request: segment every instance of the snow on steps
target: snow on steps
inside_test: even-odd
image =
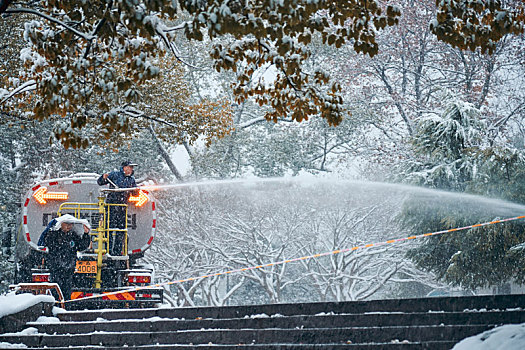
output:
[[[58,349],[71,347],[89,349],[135,347],[142,349],[208,349],[327,349],[449,349],[460,340],[500,325],[525,322],[525,295],[502,295],[496,296],[436,298],[385,300],[358,302],[291,304],[218,307],[127,310],[102,310],[66,312],[57,316],[61,319],[53,323],[41,321],[27,324],[32,329],[24,334],[0,335],[0,342],[21,343],[34,348]]]

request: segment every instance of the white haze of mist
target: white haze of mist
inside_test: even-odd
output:
[[[283,191],[277,186],[290,187],[295,187],[299,193],[304,189],[326,186],[345,188],[345,192],[339,194],[359,199],[364,201],[379,192],[384,199],[395,199],[401,204],[407,195],[413,200],[431,204],[435,208],[446,208],[452,211],[454,207],[461,208],[467,208],[473,215],[477,213],[483,216],[504,218],[512,216],[525,215],[525,205],[518,204],[503,200],[475,195],[445,191],[401,184],[352,180],[345,180],[327,177],[319,178],[305,173],[303,176],[283,178],[268,178],[262,179],[253,177],[246,179],[218,180],[205,180],[185,183],[165,184],[145,188],[156,191],[170,190],[174,191],[178,189],[207,187],[226,188],[230,185],[248,190],[267,186],[270,190],[273,186],[276,192]],[[337,198],[331,198],[332,202]]]
[[[403,237],[427,232],[407,232],[397,221],[406,199],[441,212],[468,212],[473,224],[498,218],[506,218],[525,214],[525,206],[496,199],[395,184],[322,178],[306,175],[290,178],[215,180],[161,185],[146,188],[156,191],[160,209],[159,234],[145,258],[156,267],[157,277],[162,281],[187,278],[220,271],[248,267]],[[166,294],[172,305],[228,305],[272,302],[356,300],[397,297],[403,285],[416,284],[420,291],[444,288],[446,284],[436,282],[434,277],[417,269],[405,255],[408,249],[421,242],[394,244],[300,262],[242,272],[228,277],[209,278],[193,283],[178,284]]]

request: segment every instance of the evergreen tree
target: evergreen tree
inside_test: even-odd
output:
[[[523,152],[506,145],[493,146],[482,142],[482,124],[479,120],[479,113],[469,105],[454,99],[441,116],[424,118],[420,121],[418,132],[414,141],[414,148],[420,160],[412,163],[406,172],[402,174],[406,181],[433,188],[497,197],[525,204],[523,189],[525,179],[523,170],[525,165]],[[429,238],[422,244],[407,253],[420,268],[434,272],[441,279],[452,284],[470,288],[499,285],[513,280],[520,283],[524,281],[525,271],[519,267],[524,260],[524,253],[516,246],[525,241],[525,224],[519,221],[476,228],[456,233],[451,233]],[[501,214],[494,214],[496,207],[476,207],[472,201],[464,202],[457,200],[445,203],[431,202],[422,202],[412,198],[405,203],[401,221],[416,232],[424,233],[465,226],[476,223],[501,218]],[[508,216],[520,215],[520,212],[508,212]]]

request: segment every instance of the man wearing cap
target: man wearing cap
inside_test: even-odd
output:
[[[134,172],[134,168],[137,164],[127,160],[122,162],[120,170],[103,174],[98,178],[97,182],[100,186],[108,184],[110,189],[116,189],[135,188],[135,190],[127,191],[110,192],[107,196],[106,203],[113,204],[127,204],[130,196],[137,193],[135,179],[133,176]],[[110,228],[123,229],[125,228],[126,218],[126,208],[123,206],[110,206],[109,215],[109,224]],[[125,235],[123,231],[115,231],[109,235],[109,253],[114,256],[118,255],[122,255],[123,245]],[[112,239],[115,234],[115,240]]]
[[[49,270],[50,274],[50,281],[58,284],[66,300],[70,299],[77,256],[77,251],[82,251],[89,247],[91,240],[89,236],[90,226],[89,222],[84,219],[78,219],[69,214],[65,214],[53,220],[54,224],[52,225],[43,232],[39,241],[46,247],[48,253],[45,258],[46,266]]]

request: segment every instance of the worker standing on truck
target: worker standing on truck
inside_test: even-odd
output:
[[[139,193],[138,192],[134,176],[134,168],[137,164],[127,160],[122,163],[119,171],[115,171],[101,175],[98,179],[97,182],[100,186],[108,184],[110,189],[116,189],[114,188],[124,189],[129,188],[134,190],[126,191],[119,191],[111,192],[107,195],[106,202],[110,204],[128,204],[128,200],[131,195]],[[124,229],[126,221],[126,207],[122,206],[110,206],[109,213],[109,228]],[[122,255],[123,245],[125,236],[123,231],[115,231],[114,233],[109,235],[109,253],[115,256]],[[115,239],[113,239],[113,235],[115,235]]]
[[[55,219],[55,224],[43,232],[39,240],[47,249],[48,254],[45,258],[46,266],[49,270],[50,274],[50,281],[58,284],[66,300],[70,299],[77,256],[77,251],[81,251],[87,249],[90,244],[89,232],[91,227],[88,221],[84,219],[78,219],[69,214],[65,214]]]

